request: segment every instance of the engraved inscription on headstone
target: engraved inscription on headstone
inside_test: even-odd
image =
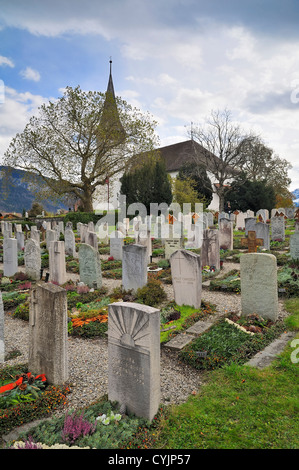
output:
[[[108,396],[109,400],[118,402],[121,406],[125,406],[127,411],[146,418],[152,420],[158,410],[160,399],[160,311],[149,306],[127,302],[118,302],[109,305],[108,338]]]

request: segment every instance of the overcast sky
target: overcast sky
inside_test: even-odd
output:
[[[200,125],[212,110],[230,109],[233,117],[244,129],[260,135],[276,154],[292,163],[291,191],[299,187],[299,0],[50,0],[0,0],[0,160],[14,135],[23,130],[30,117],[42,103],[60,97],[65,86],[79,86],[85,90],[106,91],[109,73],[109,60],[111,55],[113,79],[116,94],[144,112],[150,112],[158,124],[156,130],[161,146],[189,139],[187,132],[191,122]]]

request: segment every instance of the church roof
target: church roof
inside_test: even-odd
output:
[[[217,167],[219,168],[220,159],[195,141],[193,139],[162,147],[161,146],[158,150],[166,165],[166,172],[174,172],[179,171],[184,164],[189,163],[199,164],[202,163],[206,170],[213,172]],[[235,173],[234,169],[232,167],[230,172]]]

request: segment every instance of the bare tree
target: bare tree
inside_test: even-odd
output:
[[[202,126],[196,126],[192,128],[192,137],[198,145],[195,145],[196,164],[204,164],[208,172],[212,174],[215,179],[214,184],[214,192],[219,196],[219,210],[222,211],[224,207],[224,195],[228,181],[239,173],[244,163],[245,155],[242,151],[244,144],[252,139],[252,135],[241,130],[240,126],[232,121],[231,112],[226,109],[223,111],[212,111],[210,116]]]

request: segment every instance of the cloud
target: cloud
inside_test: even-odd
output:
[[[2,56],[0,56],[0,66],[8,66],[12,68],[15,66],[12,60],[6,57]]]
[[[37,82],[41,79],[40,74],[37,70],[32,69],[31,67],[27,67],[26,69],[21,71],[20,74],[24,79],[31,80]]]

